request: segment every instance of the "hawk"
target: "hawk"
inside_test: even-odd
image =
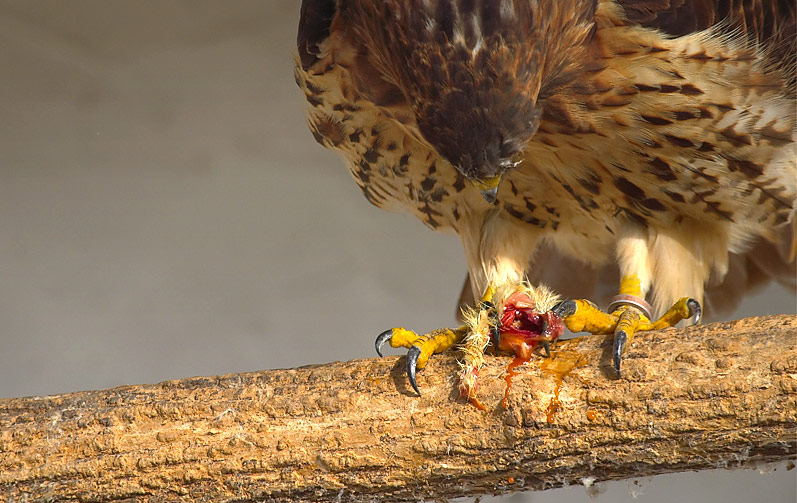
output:
[[[407,374],[417,393],[416,373],[432,355],[462,343],[465,354],[461,391],[472,399],[483,350],[490,344],[528,358],[536,346],[544,350],[564,329],[614,335],[613,362],[619,377],[623,351],[637,331],[669,327],[685,319],[699,320],[702,305],[715,312],[732,307],[741,295],[769,278],[794,286],[795,200],[797,196],[797,152],[795,148],[795,5],[793,0],[303,0],[297,42],[295,79],[306,97],[309,127],[319,144],[339,152],[366,198],[380,208],[414,214],[431,229],[459,234],[465,251],[472,302],[463,326],[422,335],[397,327],[381,334],[375,343],[408,348]],[[569,297],[592,297],[612,276],[619,291],[605,312],[586,299],[560,301],[542,282]]]

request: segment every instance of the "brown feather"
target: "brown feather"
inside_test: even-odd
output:
[[[797,3],[792,0],[616,0],[622,6],[629,21],[647,27],[659,29],[672,36],[680,36],[707,29],[720,22],[725,22],[724,29],[729,31],[738,30],[759,42],[765,42],[772,46],[777,58],[781,60],[794,57]]]

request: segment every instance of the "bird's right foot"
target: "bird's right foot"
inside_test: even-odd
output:
[[[463,340],[467,329],[466,325],[456,329],[446,328],[435,330],[426,334],[418,334],[402,327],[389,329],[379,335],[375,342],[375,350],[382,357],[381,347],[387,342],[394,348],[408,348],[406,359],[406,370],[410,384],[417,394],[421,396],[416,379],[416,371],[425,367],[430,356],[445,351]]]

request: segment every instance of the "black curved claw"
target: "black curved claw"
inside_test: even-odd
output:
[[[548,341],[542,341],[541,344],[547,358],[551,358],[551,356],[550,345]]]
[[[565,318],[572,315],[576,313],[577,307],[575,301],[571,300],[566,300],[560,302],[554,306],[551,310],[552,312],[561,318]]]
[[[692,314],[692,324],[695,325],[699,323],[702,317],[702,309],[699,302],[692,298],[687,299],[687,306],[689,307]]]
[[[409,381],[412,387],[419,396],[421,396],[416,380],[416,375],[417,361],[421,353],[421,349],[419,347],[412,345],[409,350],[406,357],[407,373]]]
[[[389,341],[392,337],[393,333],[393,329],[389,329],[379,334],[375,341],[375,348],[377,353],[381,358],[383,355],[381,349],[385,342]]]
[[[616,372],[618,378],[621,376],[620,369],[623,350],[625,345],[627,341],[627,335],[624,330],[620,330],[614,334],[613,349],[613,360],[614,368]]]
[[[499,346],[501,333],[500,332],[500,328],[498,323],[491,324],[491,341],[493,345],[495,355],[499,355]]]

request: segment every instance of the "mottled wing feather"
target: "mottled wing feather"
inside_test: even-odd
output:
[[[727,20],[727,29],[739,29],[761,42],[772,42],[779,53],[787,52],[794,53],[795,20],[795,0],[616,0],[624,8],[628,20],[646,27],[659,29],[673,36],[680,36],[709,28],[719,22]]]
[[[740,164],[748,166],[763,159],[751,155],[737,145],[722,147],[720,160],[727,159],[727,168],[708,171],[689,165],[685,159],[706,155],[708,159],[717,159],[717,152],[705,153],[711,140],[706,137],[701,149],[684,150],[683,163],[674,155],[667,166],[659,161],[662,150],[688,143],[684,139],[702,137],[699,131],[691,129],[694,115],[659,107],[656,114],[642,117],[649,123],[645,130],[653,133],[671,127],[661,138],[661,142],[639,142],[637,151],[652,156],[647,168],[626,174],[627,165],[611,164],[594,172],[611,171],[612,178],[592,178],[587,167],[577,176],[578,162],[568,162],[569,171],[550,172],[567,183],[557,181],[565,190],[554,204],[545,204],[546,193],[538,191],[541,164],[551,165],[571,147],[576,152],[589,147],[586,141],[571,145],[568,135],[590,133],[590,143],[602,140],[595,132],[613,128],[611,121],[597,123],[598,107],[585,107],[596,111],[585,116],[577,109],[558,108],[549,101],[544,122],[535,140],[543,143],[527,161],[535,165],[534,176],[523,176],[522,165],[501,199],[509,213],[541,228],[571,227],[576,234],[587,229],[600,230],[600,226],[577,221],[572,214],[556,221],[568,203],[581,205],[586,213],[598,211],[595,205],[616,187],[620,192],[608,198],[632,219],[660,215],[659,206],[682,203],[676,212],[701,208],[715,213],[719,219],[742,219],[753,211],[750,207],[738,210],[738,216],[732,215],[710,196],[724,184],[738,187],[734,201],[749,192],[761,195],[750,200],[767,207],[766,215],[778,214],[778,222],[793,218],[793,192],[786,190],[780,195],[779,182],[793,187],[793,174],[784,171],[774,186],[757,172],[737,169]],[[727,19],[721,26],[726,30],[742,31],[776,50],[775,55],[790,73],[794,68],[794,5],[789,1],[766,2],[746,1],[747,11],[739,1],[723,2],[707,0],[619,0],[629,22],[648,28],[655,28],[675,37],[710,28]],[[744,295],[770,277],[793,288],[796,262],[785,252],[775,253],[777,247],[793,241],[786,233],[775,231],[767,237],[773,242],[762,242],[747,253],[731,254],[730,273],[714,282],[706,293],[707,314],[715,317],[732,311]],[[567,289],[571,259],[541,252],[535,256],[529,270],[534,278]],[[617,265],[597,265],[598,282],[591,273],[580,294],[599,301],[606,285],[616,289]],[[648,93],[655,89],[668,93],[672,107],[691,100],[681,100],[674,81],[671,87],[641,81],[636,89],[614,89],[618,96],[607,104],[620,111],[627,95],[639,91]],[[576,124],[585,117],[590,117],[589,127],[564,129],[559,124]],[[784,152],[794,151],[787,128],[784,132]],[[595,95],[606,101],[608,85],[594,90]],[[613,148],[602,149],[596,160],[612,157]],[[557,153],[541,163],[535,162],[543,151]],[[615,161],[621,164],[633,158],[635,153],[629,151]],[[700,93],[696,88],[681,88],[680,96]],[[656,185],[664,188],[656,198],[643,199],[658,191]],[[586,250],[576,255],[587,257],[594,254]],[[761,220],[761,230],[773,224]],[[725,133],[732,136],[731,130],[720,131],[719,141]],[[581,86],[576,89],[585,93],[593,90]],[[645,183],[645,177],[653,177],[655,183]],[[625,137],[632,140],[635,134],[626,132]],[[613,113],[611,119],[621,118],[620,113]],[[721,96],[709,93],[714,100]],[[598,240],[590,239],[590,247]],[[619,71],[633,71],[626,67]]]
[[[794,82],[794,71],[797,29],[797,3],[793,0],[616,0],[624,9],[628,20],[646,27],[659,29],[672,36],[680,36],[712,27],[722,21],[726,30],[738,30],[750,37],[769,46],[776,60],[785,66],[789,81]],[[705,300],[708,316],[727,314],[735,309],[743,296],[749,294],[773,278],[788,288],[794,289],[797,278],[796,263],[786,248],[794,241],[792,226],[786,225],[781,230],[781,240],[776,243],[761,241],[749,252],[741,254],[731,254],[729,271],[720,282],[715,282],[707,287]]]
[[[297,47],[303,69],[307,70],[316,61],[319,54],[319,45],[330,35],[330,26],[336,11],[336,0],[303,0],[301,8],[301,15],[297,38]]]
[[[707,28],[717,22],[715,0],[619,0],[618,3],[622,6],[629,21],[648,27],[660,29],[674,36],[679,36]]]

